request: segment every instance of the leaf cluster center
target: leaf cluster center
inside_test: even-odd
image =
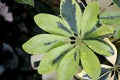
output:
[[[72,44],[76,46],[81,46],[83,43],[83,36],[79,35],[78,36],[74,36],[70,37],[71,44]]]

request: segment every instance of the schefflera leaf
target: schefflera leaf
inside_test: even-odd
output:
[[[83,68],[88,75],[94,80],[98,80],[101,72],[100,63],[97,57],[92,51],[92,50],[89,49],[86,45],[82,45],[80,48],[80,55],[81,61]]]
[[[81,34],[83,35],[87,32],[91,31],[94,27],[98,20],[97,15],[98,17],[99,11],[100,13],[99,7],[97,2],[91,2],[93,3],[89,3],[87,7],[86,6],[85,10],[83,14],[82,20],[81,24],[82,22],[81,27]]]
[[[119,7],[120,7],[120,0],[113,0],[114,3]]]
[[[65,22],[69,29],[71,29],[74,33],[79,34],[80,33],[80,29],[81,21],[82,13],[80,8],[78,4],[75,0],[61,0],[60,11],[60,15],[64,22],[64,24]]]
[[[87,35],[86,38],[96,38],[99,37],[97,38],[108,36],[106,35],[113,34],[115,29],[111,26],[106,25],[102,25],[104,26],[99,26],[101,27],[97,28],[92,32]]]
[[[66,36],[70,36],[71,34],[69,30],[63,25],[61,19],[58,17],[53,15],[41,13],[39,14],[38,14],[34,16],[34,20],[39,27],[45,31],[50,33],[53,34],[61,35]],[[61,27],[62,27],[62,28],[61,29]],[[64,29],[63,30],[63,28],[64,28]]]
[[[64,56],[72,47],[72,45],[70,44],[67,44],[60,46],[53,49],[48,52],[42,59],[39,65],[38,69],[38,73],[40,74],[44,74],[56,71],[61,60]]]
[[[114,54],[114,50],[113,49],[109,44],[102,40],[98,39],[92,39],[90,40],[84,40],[84,41],[88,46],[88,47],[94,51],[95,52],[99,54],[107,56],[112,56],[110,55]],[[98,47],[97,48],[97,46],[98,46]]]
[[[66,54],[60,63],[58,69],[58,75],[57,80],[72,80],[70,79],[74,76],[72,75],[75,75],[77,71],[79,66],[78,67],[79,63],[79,55],[76,51],[76,48],[73,49]]]
[[[61,45],[65,44],[68,39],[69,41],[69,39],[63,36],[54,35],[48,34],[40,34],[38,35],[37,35],[33,37],[22,45],[23,48],[27,53],[32,54],[41,54],[46,52],[53,48],[58,46]]]
[[[120,13],[119,15],[120,11],[116,11],[111,10],[110,11],[106,11],[99,15],[101,16],[99,18],[101,23],[104,24],[109,25],[113,25],[120,24]],[[116,7],[116,9],[114,8],[116,10],[118,9]]]

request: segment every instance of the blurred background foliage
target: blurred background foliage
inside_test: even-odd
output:
[[[44,33],[45,33],[44,31],[37,27],[38,26],[34,23],[33,16],[39,13],[47,13],[57,15],[59,14],[59,5],[60,1],[58,0],[36,0],[34,1],[34,5],[28,4],[29,5],[18,3],[17,0],[0,0],[0,21],[0,80],[39,80],[41,79],[41,75],[38,75],[36,70],[33,70],[31,66],[30,59],[30,55],[25,53],[21,46],[22,46],[22,44],[28,40],[28,39],[37,34]],[[7,17],[4,16],[6,15]]]

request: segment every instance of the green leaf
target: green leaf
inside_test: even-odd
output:
[[[101,23],[104,24],[109,25],[113,25],[120,24],[120,11],[107,11],[103,13],[101,15],[100,13],[100,18],[99,18]]]
[[[34,7],[34,0],[16,0],[16,2],[24,4],[27,4],[33,7]]]
[[[66,36],[70,36],[72,34],[68,31],[70,30],[67,30],[66,26],[65,28],[64,25],[62,23],[61,19],[58,17],[53,15],[47,14],[40,13],[42,14],[38,14],[34,16],[34,20],[39,27],[44,30],[52,34],[54,34]]]
[[[64,56],[67,52],[68,50],[72,48],[72,45],[70,44],[65,44],[67,45],[63,45],[59,47],[53,49],[48,52],[42,59],[38,68],[38,73],[40,74],[44,74],[55,71],[56,70],[57,70],[59,63]],[[56,61],[55,62],[55,60],[56,60]]]
[[[97,40],[93,39],[91,40],[84,40],[84,41],[88,46],[90,48],[95,52],[99,54],[107,56],[112,56],[110,55],[114,54],[114,51],[112,47],[107,43],[105,41],[96,39]]]
[[[103,26],[102,26],[98,28],[92,32],[87,35],[86,38],[91,38],[102,37],[106,35],[108,35],[114,33],[114,28],[110,26],[105,25]]]
[[[113,0],[114,3],[119,7],[120,7],[120,0]]]
[[[25,43],[22,45],[24,46],[22,46],[25,51],[31,54],[41,54],[46,52],[53,48],[58,46],[61,45],[62,45],[68,41],[66,40],[70,40],[68,38],[61,36],[54,35],[48,34],[39,34],[41,35],[37,35],[33,37]]]
[[[73,49],[65,55],[61,62],[60,62],[58,70],[58,79],[56,80],[70,80],[76,72],[79,66],[78,67],[79,63],[79,55],[80,54],[76,53],[76,48]],[[74,56],[76,55],[76,60]]]
[[[98,17],[99,11],[99,7],[97,2],[91,2],[93,3],[89,3],[88,5],[85,9],[82,19],[82,25],[81,34],[83,35],[87,32],[91,31],[94,27],[98,20],[97,15]]]
[[[60,9],[60,14],[63,20],[67,22],[64,23],[67,23],[69,25],[70,29],[74,31],[74,33],[79,33],[80,31],[79,26],[80,28],[81,23],[80,25],[81,19],[81,14],[82,16],[81,10],[78,4],[75,0],[61,0]]]
[[[86,45],[82,45],[80,48],[80,52],[81,56],[80,55],[81,61],[83,68],[88,75],[94,80],[98,80],[99,76],[101,72],[100,67],[100,63],[97,57]]]

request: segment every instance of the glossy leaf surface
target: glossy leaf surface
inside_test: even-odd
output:
[[[39,75],[40,74],[44,74],[52,72],[56,70],[57,70],[59,63],[64,56],[71,47],[72,49],[72,45],[68,44],[64,45],[63,45],[59,47],[53,49],[46,54],[42,59],[38,68]]]
[[[76,48],[73,49],[65,55],[61,62],[60,62],[58,70],[58,79],[56,80],[70,80],[76,72],[78,70],[79,58],[78,52],[77,54],[75,49]],[[75,58],[74,55],[77,55]],[[64,73],[63,74],[63,72],[64,72]]]
[[[95,39],[97,40],[92,39],[94,40],[84,40],[84,41],[88,46],[90,48],[97,53],[103,55],[107,56],[111,56],[114,52],[113,53],[113,48],[107,43],[105,41],[99,40]],[[97,48],[97,46],[98,46],[98,47]]]
[[[52,34],[56,34],[66,36],[70,36],[71,35],[69,31],[62,23],[60,18],[56,16],[48,14],[41,14],[43,13],[35,15],[34,19],[37,25],[44,30]]]
[[[83,45],[82,47],[81,45],[80,51],[81,49],[80,53],[81,51],[81,57],[80,55],[81,61],[83,68],[88,75],[94,80],[97,80],[98,79],[101,72],[100,67],[100,63],[96,55],[85,45]]]
[[[100,15],[100,22],[103,24],[109,25],[113,25],[120,24],[120,13],[119,15],[120,11],[107,11],[105,12]]]
[[[90,38],[88,37],[93,38],[97,38],[98,36],[98,38],[101,37],[105,36],[106,35],[112,34],[114,32],[114,28],[110,26],[105,25],[103,26],[102,26],[98,28],[94,31],[90,33],[85,37]]]
[[[44,53],[53,48],[63,44],[68,40],[66,37],[54,35],[48,34],[39,34],[41,35],[37,35],[33,37],[25,43],[22,45],[24,46],[22,46],[25,51],[31,54],[40,54]]]
[[[81,28],[82,35],[86,33],[87,32],[91,31],[94,27],[98,20],[97,17],[99,13],[99,7],[97,2],[91,2],[93,3],[89,3],[87,7],[86,6],[85,10],[83,14],[82,21],[82,30]]]

